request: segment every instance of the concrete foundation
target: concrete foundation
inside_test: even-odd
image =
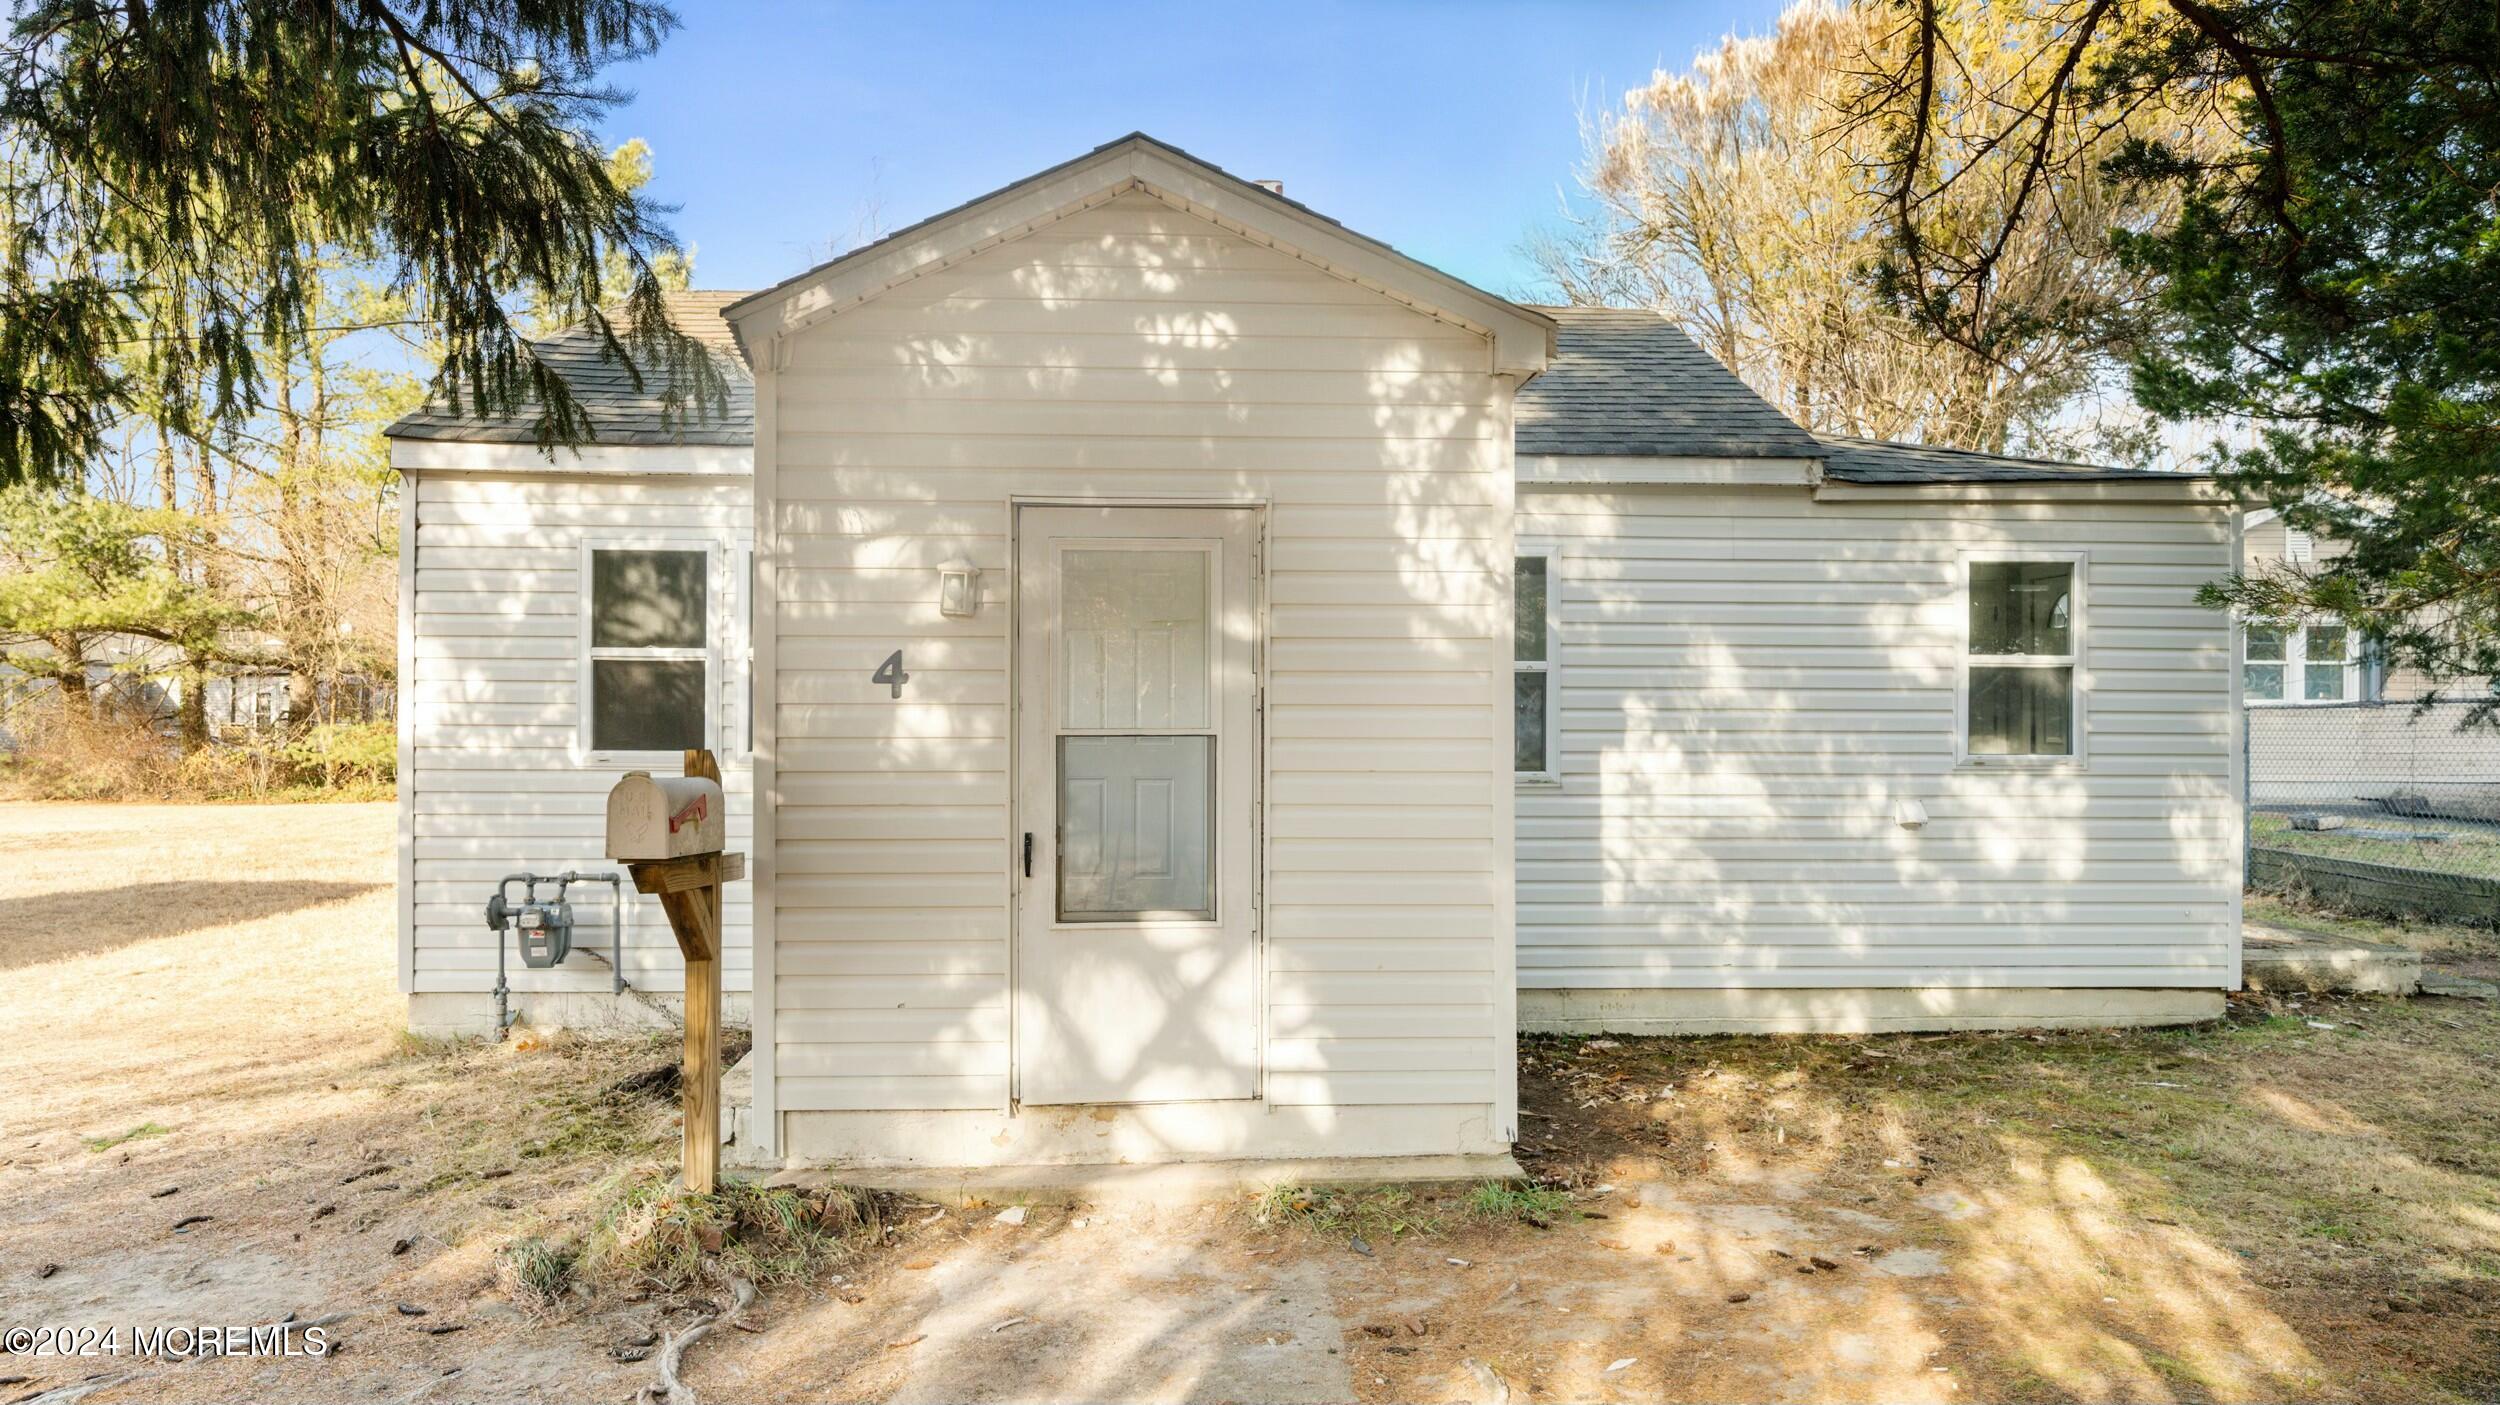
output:
[[[682,996],[673,992],[638,996],[605,992],[515,992],[509,997],[517,1016],[515,1027],[549,1030],[561,1028],[596,1033],[614,1033],[675,1027],[647,1004],[645,998],[674,1012],[682,1009]],[[426,992],[409,995],[408,1027],[412,1033],[430,1037],[472,1037],[494,1033],[494,1000],[490,992]],[[724,1023],[741,1025],[750,1023],[751,1000],[747,992],[724,992]]]
[[[1052,1165],[900,1170],[801,1169],[775,1174],[768,1183],[816,1186],[834,1183],[903,1192],[931,1202],[975,1208],[1010,1200],[1019,1203],[1101,1203],[1106,1201],[1189,1202],[1276,1185],[1325,1185],[1506,1180],[1523,1176],[1523,1170],[1509,1154],[1395,1157],[1351,1157],[1293,1160],[1267,1158],[1151,1165]]]
[[[1520,1030],[1527,1033],[1664,1035],[1881,1032],[2154,1026],[2204,1022],[2222,1016],[2225,996],[2220,990],[2111,988],[1842,988],[1722,990],[1656,989],[1521,990],[1518,1000]]]
[[[1366,1157],[1503,1156],[1509,1151],[1509,1130],[1494,1126],[1489,1106],[1477,1105],[1394,1105],[1339,1107],[1275,1107],[1256,1101],[1031,1107],[1018,1110],[896,1111],[787,1111],[781,1114],[783,1145],[767,1159],[750,1146],[734,1154],[739,1164],[894,1169],[1128,1166],[1182,1162],[1348,1159],[1349,1148]]]

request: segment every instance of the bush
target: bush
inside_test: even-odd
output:
[[[186,756],[156,722],[111,716],[84,717],[56,705],[22,707],[10,722],[19,746],[0,760],[0,794],[13,799],[83,801],[171,801],[194,802],[389,798],[395,779],[397,743],[396,725],[389,720],[318,725],[292,737],[263,737],[206,746]]]
[[[112,800],[163,800],[179,798],[185,787],[181,777],[182,759],[176,746],[145,723],[114,716],[88,717],[54,705],[28,705],[14,710],[8,725],[17,744],[0,769],[0,790],[13,799],[85,801]]]

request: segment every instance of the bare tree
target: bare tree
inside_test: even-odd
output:
[[[1588,204],[1567,228],[1534,246],[1541,266],[1570,301],[1651,306],[1670,314],[1777,406],[1817,430],[1995,450],[2077,451],[2106,418],[2100,401],[2114,389],[2145,284],[2112,253],[2108,231],[2163,217],[2087,162],[2059,169],[2045,190],[2022,168],[1989,167],[1937,195],[1937,223],[2002,235],[1986,253],[1990,266],[1963,289],[1968,338],[1948,338],[1887,295],[1879,271],[1891,251],[1882,180],[1890,135],[1850,115],[1877,75],[1898,73],[1904,25],[1879,7],[1800,0],[1763,37],[1730,37],[1683,73],[1662,72],[1586,123],[1587,158],[1578,176]],[[1932,97],[1937,132],[1990,130],[1979,111],[2027,85],[2040,52],[2017,9],[1940,1],[1929,12],[1958,35],[1963,70]],[[2074,104],[2051,115],[2072,142],[2111,149],[2155,113],[2139,108],[2119,118]]]

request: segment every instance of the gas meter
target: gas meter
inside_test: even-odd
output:
[[[586,949],[610,967],[616,993],[622,994],[626,988],[622,967],[622,874],[571,872],[544,876],[523,872],[502,878],[485,906],[486,925],[497,934],[497,977],[494,989],[498,1038],[513,1022],[506,968],[506,931],[512,932],[526,968],[545,970],[561,966],[572,952],[575,914],[566,892],[574,883],[602,883],[611,887],[609,951],[601,958],[595,947]],[[513,901],[509,889],[517,883],[524,889],[520,901]],[[553,896],[541,896],[541,886],[553,884]]]
[[[539,897],[540,879],[529,875],[518,875],[504,880],[486,906],[487,926],[499,932],[509,927],[515,932],[523,964],[532,969],[547,969],[560,965],[570,953],[573,921],[571,904],[562,896],[568,884],[565,878],[555,878],[556,896],[551,899]],[[524,883],[525,896],[517,905],[510,901],[507,888],[516,881]]]

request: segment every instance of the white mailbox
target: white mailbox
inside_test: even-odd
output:
[[[606,819],[607,857],[623,861],[663,860],[719,852],[725,847],[725,801],[720,783],[699,777],[654,777],[645,771],[628,772],[609,793]]]

